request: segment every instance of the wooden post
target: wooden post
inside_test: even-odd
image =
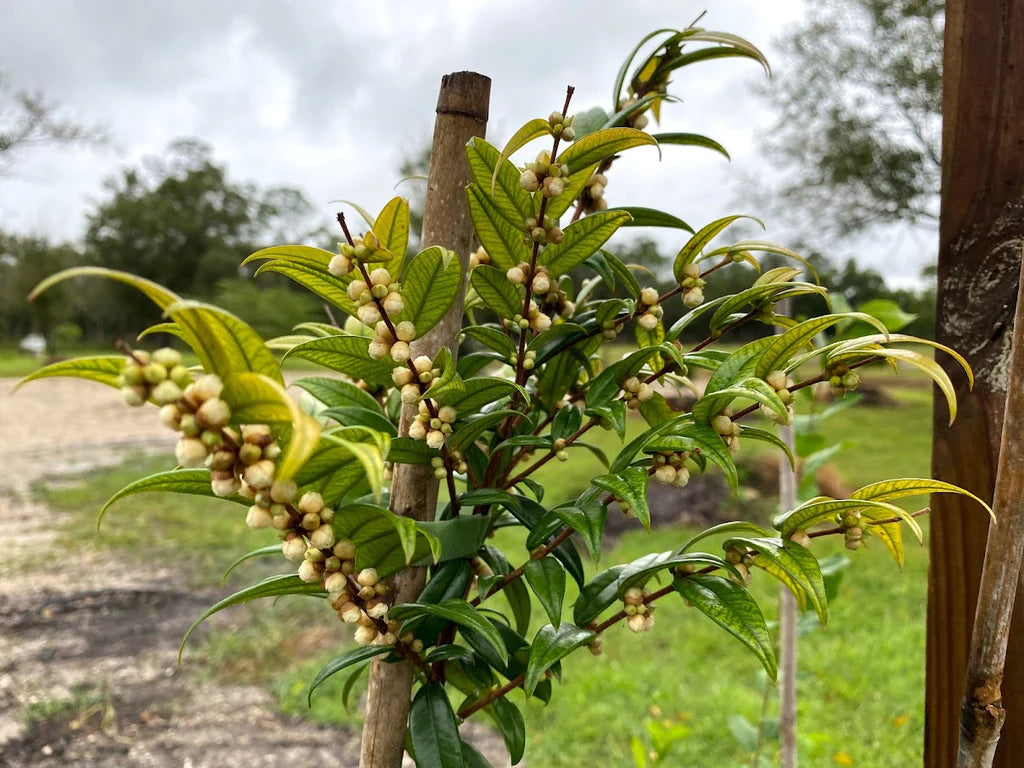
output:
[[[992,764],[1005,714],[1001,698],[1001,687],[1012,616],[1024,552],[1024,278],[1019,288],[1009,371],[1010,379],[1006,403],[993,507],[997,517],[996,526],[990,529],[986,550],[961,712],[958,768],[989,768]]]
[[[964,377],[942,354],[937,357],[955,379],[961,404],[956,424],[950,429],[944,399],[935,398],[932,476],[959,485],[988,500],[993,495],[1008,377],[1011,325],[1017,292],[1019,255],[1024,226],[1024,3],[1010,0],[949,0],[946,7],[943,101],[943,163],[938,272],[937,339],[965,354],[979,377],[973,394],[968,392]],[[989,522],[970,502],[951,495],[935,495],[931,508],[925,751],[924,764],[930,768],[946,768],[956,765],[961,698]],[[1024,616],[1018,615],[1013,621],[1002,698],[1008,717],[994,765],[1005,767],[1018,764],[1024,749]]]
[[[464,146],[472,137],[484,137],[488,115],[490,79],[474,72],[459,72],[443,77],[438,99],[425,206],[421,246],[441,245],[454,251],[461,261],[464,274],[468,274],[468,260],[473,240],[473,229],[464,190],[471,179]],[[410,662],[388,664],[375,660],[371,666],[360,762],[361,768],[400,768],[409,713],[412,670]],[[438,482],[429,466],[398,464],[395,469],[391,489],[391,508],[394,512],[421,520],[433,519],[438,496]],[[437,326],[412,345],[413,355],[434,356],[441,347],[448,347],[454,354],[461,323],[466,280],[448,312]],[[414,601],[424,585],[425,568],[409,568],[395,576],[391,583],[396,603]],[[417,413],[417,406],[405,406],[399,426],[399,435],[407,435],[409,425]]]

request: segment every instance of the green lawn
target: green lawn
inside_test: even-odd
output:
[[[762,704],[759,664],[740,644],[680,600],[664,599],[654,632],[637,636],[620,626],[605,635],[603,659],[582,653],[568,659],[550,707],[527,706],[529,764],[554,768],[585,765],[631,766],[630,738],[645,733],[650,721],[681,724],[685,733],[664,765],[711,766],[749,765],[750,753],[741,749],[729,730],[729,717],[737,714],[757,723]],[[826,631],[814,629],[802,639],[800,651],[800,740],[804,765],[913,765],[921,761],[927,552],[908,541],[906,572],[901,575],[877,541],[867,549],[852,554]],[[65,536],[68,546],[115,548],[130,559],[169,559],[184,563],[196,587],[213,587],[228,564],[241,552],[269,543],[269,535],[244,528],[242,507],[194,497],[144,495],[124,500],[109,513],[100,536],[94,533],[95,511],[118,487],[148,471],[170,467],[169,459],[139,461],[74,482],[38,487],[42,499],[72,514]],[[336,710],[343,676],[323,686],[310,713],[305,704],[305,685],[322,663],[342,645],[347,633],[319,602],[294,599],[233,609],[243,626],[211,632],[200,651],[206,673],[267,684],[276,692],[283,710],[327,721],[358,722],[358,716]],[[854,486],[885,477],[928,474],[931,389],[910,387],[899,389],[900,408],[854,408],[841,413],[825,425],[831,439],[852,442],[836,461],[845,479]],[[601,466],[584,458],[564,464],[552,461],[538,475],[553,502],[582,488]],[[666,528],[648,535],[638,530],[605,554],[604,564],[624,562],[650,550],[674,548],[693,532]],[[284,570],[283,562],[243,565],[231,580],[236,586],[264,576],[268,567]],[[755,574],[754,592],[772,614],[778,587],[763,574]],[[612,433],[594,429],[592,440],[613,454],[619,440]],[[841,543],[816,540],[815,551],[822,556],[843,551]],[[514,535],[502,531],[503,543],[515,544]]]

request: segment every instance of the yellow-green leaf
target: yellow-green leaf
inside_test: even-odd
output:
[[[755,375],[763,378],[773,371],[785,369],[791,358],[814,339],[822,331],[846,319],[851,318],[864,321],[874,326],[883,334],[887,333],[883,324],[872,316],[857,312],[847,312],[825,315],[800,322],[785,332],[776,336],[766,348],[758,360],[755,369]]]
[[[851,498],[858,499],[868,499],[878,501],[889,501],[910,496],[929,495],[937,493],[950,493],[962,495],[970,498],[982,506],[989,514],[995,523],[995,516],[990,506],[984,501],[972,493],[959,487],[942,481],[925,478],[896,478],[866,485],[858,489],[851,494]]]
[[[372,230],[377,237],[381,246],[390,253],[390,257],[385,261],[383,266],[387,268],[392,276],[398,278],[408,245],[410,224],[410,214],[408,201],[401,197],[395,197],[388,202],[378,215],[372,226]]]
[[[495,185],[497,173],[504,160],[508,158],[517,150],[534,139],[551,135],[551,127],[546,119],[536,118],[529,121],[518,129],[508,141],[502,151],[495,167],[491,182],[492,189]]]
[[[500,212],[493,200],[477,184],[470,184],[466,189],[471,219],[480,242],[491,258],[491,264],[504,271],[522,262],[529,262],[531,258],[531,249],[527,244],[523,230],[515,228]]]
[[[368,350],[371,340],[364,337],[338,335],[330,337],[315,339],[296,346],[287,351],[284,357],[297,356],[357,379],[361,379],[373,385],[392,386],[391,374],[396,365],[389,356],[379,360],[370,357]]]
[[[673,274],[677,280],[681,280],[683,268],[692,262],[697,260],[700,253],[706,245],[733,222],[742,218],[748,219],[757,223],[764,229],[764,223],[758,218],[748,215],[731,215],[716,220],[706,225],[690,238],[677,255],[673,265]]]
[[[905,562],[902,535],[902,528],[898,522],[894,522],[868,526],[865,530],[882,540],[900,570],[903,571]]]
[[[460,261],[452,252],[438,246],[432,246],[416,255],[410,262],[402,281],[402,295],[404,308],[394,320],[398,321],[409,320],[415,325],[417,338],[427,333],[443,318],[462,287],[462,271]]]
[[[616,154],[631,148],[646,145],[658,146],[658,142],[649,134],[638,129],[617,127],[595,131],[575,141],[558,156],[557,161],[568,165],[570,174],[611,157]]]
[[[522,226],[525,219],[534,215],[531,195],[523,189],[520,183],[520,173],[512,163],[507,159],[499,163],[500,153],[495,147],[480,137],[470,139],[466,146],[466,154],[471,172],[476,183],[483,190],[491,188],[491,197],[497,208],[513,226]],[[496,183],[492,189],[489,184],[495,172]]]
[[[74,377],[94,381],[116,388],[120,387],[119,378],[125,363],[126,358],[122,355],[84,357],[60,361],[43,367],[22,378],[15,387],[15,391],[24,384],[34,380],[52,377]]]
[[[623,224],[631,219],[630,214],[624,211],[606,211],[586,217],[565,227],[563,243],[546,246],[541,253],[539,261],[549,269],[552,275],[557,276],[567,273],[601,248],[604,244]]]

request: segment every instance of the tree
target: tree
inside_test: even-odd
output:
[[[64,286],[51,296],[42,296],[39,302],[26,306],[24,298],[47,274],[81,263],[81,254],[69,244],[54,245],[42,238],[0,233],[0,338],[18,338],[30,332],[42,333],[51,349],[53,344],[52,332],[59,322],[73,319],[77,305],[75,294]]]
[[[913,478],[869,484],[845,500],[817,496],[762,525],[738,520],[619,566],[599,562],[606,516],[613,511],[650,528],[649,482],[685,486],[692,472],[721,471],[737,493],[740,479],[733,457],[741,442],[762,441],[794,461],[770,424],[791,424],[807,388],[820,385],[842,395],[859,384],[855,369],[884,357],[916,365],[950,392],[950,379],[926,357],[892,345],[930,342],[888,336],[879,322],[841,312],[795,322],[774,312],[778,300],[823,292],[785,269],[766,272],[738,293],[707,302],[703,288],[761,253],[793,254],[766,242],[714,243],[738,216],[714,220],[690,235],[672,263],[670,287],[663,292],[604,247],[625,226],[654,219],[678,228],[675,217],[645,208],[583,209],[602,197],[585,191],[619,153],[658,146],[656,136],[618,122],[638,117],[666,97],[667,74],[686,63],[729,54],[764,60],[752,45],[734,36],[691,27],[657,32],[658,46],[637,62],[630,89],[642,107],[584,130],[571,113],[571,86],[560,109],[525,123],[502,150],[484,140],[490,80],[472,72],[449,74],[442,84],[421,252],[409,257],[409,202],[395,197],[359,231],[338,214],[343,240],[336,253],[304,245],[277,246],[258,253],[262,271],[283,273],[348,315],[344,328],[311,324],[277,346],[343,376],[314,376],[295,383],[311,396],[298,403],[285,392],[281,363],[251,326],[215,307],[182,303],[178,294],[128,273],[87,267],[63,271],[38,285],[35,296],[73,278],[101,275],[139,289],[165,314],[204,368],[197,379],[170,348],[78,360],[43,368],[26,378],[76,375],[118,388],[129,406],[159,405],[161,421],[177,434],[177,468],[133,484],[117,496],[159,490],[211,495],[248,508],[245,521],[279,540],[242,558],[284,556],[293,565],[215,604],[191,628],[216,611],[257,598],[299,594],[324,599],[326,616],[353,625],[355,646],[329,662],[311,683],[310,696],[326,678],[371,667],[361,764],[365,768],[398,768],[407,744],[420,768],[479,767],[489,763],[459,735],[459,721],[483,712],[494,719],[516,764],[526,748],[525,721],[512,693],[545,702],[554,694],[563,659],[586,648],[597,657],[609,630],[652,631],[658,601],[682,599],[742,643],[773,679],[777,663],[767,621],[747,585],[755,572],[777,579],[825,625],[828,597],[812,540],[835,535],[853,552],[874,535],[900,563],[903,523],[919,534],[915,517],[890,501],[959,489]],[[574,461],[598,427],[617,434],[622,446],[582,493],[549,499],[533,473],[553,461]],[[676,301],[709,318],[710,335],[691,346],[664,324],[664,304]],[[708,369],[711,378],[697,403],[678,410],[655,387],[684,388],[690,367]],[[836,345],[812,346],[819,333],[848,319],[865,319],[874,331]],[[731,350],[715,347],[740,326],[759,323],[781,332]],[[573,282],[572,270],[584,264],[615,294],[602,298]],[[606,365],[601,349],[632,327],[629,354]],[[542,150],[523,165],[511,159],[534,140]],[[488,352],[465,354],[463,341],[483,342]],[[770,420],[762,430],[743,420],[760,412]],[[493,538],[504,527],[522,528],[520,537]],[[495,314],[494,323],[475,318],[482,305]],[[583,549],[599,564],[584,570]],[[625,439],[631,413],[637,436]],[[531,591],[544,614],[537,623]]]
[[[778,117],[764,140],[764,148],[783,177],[766,198],[777,213],[803,212],[803,225],[811,231],[825,230],[844,236],[872,225],[898,221],[935,226],[938,215],[942,64],[943,0],[808,0],[805,20],[781,39],[782,67],[763,90]]]
[[[67,145],[96,145],[106,141],[105,131],[96,126],[87,126],[59,115],[59,106],[47,100],[43,94],[14,88],[6,74],[0,70],[0,177],[7,175],[14,164],[26,152],[34,148],[48,144]]]

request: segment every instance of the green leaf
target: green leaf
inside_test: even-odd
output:
[[[962,488],[942,481],[924,478],[897,478],[869,484],[858,489],[851,494],[851,498],[884,502],[906,497],[939,493],[950,493],[962,495],[970,498],[982,506],[989,514],[993,522],[996,522],[994,512],[988,504],[977,496]]]
[[[783,333],[775,336],[758,360],[755,370],[757,376],[763,378],[773,371],[786,368],[792,357],[824,330],[848,318],[860,319],[874,326],[883,334],[887,333],[883,324],[875,318],[861,313],[850,312],[825,315],[801,322]]]
[[[557,197],[547,199],[547,203],[544,214],[558,220],[576,201],[586,185],[597,169],[598,165],[594,164],[583,168],[563,178],[564,182],[563,192]],[[533,216],[538,216],[541,203],[545,198],[541,195],[535,195],[533,199]]]
[[[365,662],[375,657],[392,651],[394,646],[388,645],[371,644],[352,649],[330,660],[317,674],[311,683],[307,695],[307,705],[312,706],[312,694],[322,683],[335,674],[351,666]]]
[[[335,378],[323,377],[308,377],[294,381],[293,385],[306,391],[328,408],[357,407],[381,412],[382,410],[378,402],[365,390],[349,382]]]
[[[563,232],[563,242],[557,245],[547,245],[540,254],[540,263],[547,266],[552,275],[566,274],[600,249],[616,230],[631,218],[628,212],[620,210],[597,213],[573,223],[566,227]]]
[[[767,58],[758,48],[745,39],[734,34],[695,28],[683,32],[686,42],[706,42],[715,43],[716,47],[704,50],[721,55],[741,56],[752,59],[760,63],[767,75],[772,75]],[[682,66],[674,60],[668,60],[662,66],[670,70]],[[683,58],[684,54],[677,58]]]
[[[456,718],[443,685],[436,683],[429,683],[421,687],[413,699],[409,720],[409,733],[415,755],[416,768],[465,768],[462,746],[458,731]]]
[[[335,254],[330,251],[314,247],[302,245],[277,245],[257,251],[249,256],[242,263],[242,267],[256,260],[280,260],[290,263],[304,265],[322,271],[326,271],[327,266]]]
[[[347,285],[357,277],[358,273],[354,271],[344,279],[336,277],[328,272],[325,267],[320,267],[280,260],[263,263],[256,271],[254,277],[266,273],[275,273],[285,276],[351,316],[356,317],[357,306],[347,296]]]
[[[557,516],[560,520],[582,536],[592,558],[597,560],[600,554],[603,533],[606,521],[607,507],[597,499],[593,504],[560,506],[553,509],[552,513]]]
[[[683,220],[673,215],[657,209],[635,206],[619,206],[606,209],[606,212],[623,211],[630,214],[631,220],[625,222],[622,226],[629,227],[654,227],[680,229],[692,233],[692,228]]]
[[[700,398],[694,405],[691,412],[696,423],[707,424],[724,410],[736,398],[750,399],[769,408],[783,419],[787,419],[787,408],[773,388],[760,378],[749,377],[725,389],[717,390]]]
[[[495,147],[480,137],[474,137],[466,144],[466,155],[473,178],[481,190],[491,190],[490,196],[499,211],[514,227],[522,227],[525,219],[533,217],[533,204],[530,194],[523,189],[520,182],[520,173],[507,158],[499,163],[501,154]],[[491,187],[492,180],[496,183]]]
[[[475,632],[484,638],[503,661],[507,659],[506,648],[497,629],[472,606],[463,599],[450,599],[437,604],[416,603],[405,603],[391,607],[390,617],[396,620],[402,621],[424,615],[438,617]]]
[[[193,349],[205,369],[218,375],[225,381],[234,374],[250,372],[262,375],[278,383],[283,383],[279,364],[260,336],[239,318],[217,307],[192,301],[181,301],[168,306],[165,311],[179,327],[186,331]]]
[[[510,319],[516,315],[522,313],[524,300],[520,295],[519,289],[509,282],[504,272],[498,268],[487,265],[478,265],[471,273],[470,281],[472,285],[486,305],[502,318]]]
[[[541,604],[556,630],[561,622],[562,608],[566,584],[565,571],[563,567],[555,558],[548,556],[540,559],[531,559],[524,565],[524,574],[529,585]]]
[[[28,297],[30,301],[34,299],[53,286],[66,280],[79,277],[92,276],[102,277],[130,285],[141,292],[162,310],[181,300],[178,295],[152,281],[126,272],[99,267],[86,266],[66,269],[49,276],[34,287]]]
[[[866,531],[882,540],[890,554],[896,563],[900,571],[904,570],[905,561],[902,537],[902,529],[898,522],[867,526]]]
[[[517,415],[518,411],[506,410],[494,411],[469,419],[462,423],[458,427],[447,440],[448,449],[463,451],[485,432],[496,426],[506,418]]]
[[[377,386],[393,386],[391,375],[396,364],[388,357],[378,360],[370,357],[368,349],[371,340],[363,337],[339,335],[310,341],[294,347],[285,354],[284,359],[294,356],[308,360],[324,367]]]
[[[487,709],[497,725],[505,742],[510,758],[510,764],[515,765],[521,761],[525,748],[526,727],[523,717],[516,705],[506,698],[497,698]]]
[[[691,547],[700,541],[713,536],[722,535],[731,535],[736,533],[745,532],[753,533],[759,536],[764,536],[768,535],[768,531],[757,525],[744,521],[728,521],[711,527],[697,534],[676,551],[679,552],[684,552]]]
[[[747,215],[732,215],[715,220],[705,226],[690,238],[677,255],[673,265],[673,274],[678,281],[683,278],[682,272],[684,267],[690,263],[696,261],[700,253],[706,245],[732,223],[739,219],[744,218],[754,221],[764,228],[764,223],[755,217]]]
[[[415,521],[395,514],[384,508],[371,504],[349,504],[338,509],[331,523],[337,539],[349,539],[357,546],[356,567],[360,569],[373,567],[377,570],[381,578],[386,578],[401,570],[416,558],[427,555],[431,549],[425,537],[418,533]]]
[[[97,382],[116,388],[120,388],[119,377],[123,369],[126,359],[124,355],[84,357],[64,360],[44,366],[22,378],[15,387],[15,391],[23,385],[31,381],[51,377],[75,377]]]
[[[529,262],[531,258],[531,249],[528,245],[522,225],[515,227],[502,215],[496,204],[477,184],[470,184],[466,189],[470,213],[478,238],[491,259],[491,263],[503,272],[522,262]]]
[[[599,572],[582,588],[574,605],[573,614],[574,621],[579,625],[588,625],[599,616],[603,610],[613,603],[619,596],[620,576],[626,565],[618,565]]]
[[[674,550],[657,553],[649,553],[625,565],[619,576],[617,597],[621,597],[627,589],[645,584],[655,575],[681,565],[700,567],[710,566],[729,571],[739,576],[735,567],[719,556],[707,553],[681,553]]]
[[[380,245],[392,255],[383,265],[394,278],[400,274],[402,264],[408,247],[410,226],[410,211],[408,201],[401,197],[396,196],[385,205],[373,223],[372,230],[377,237]]]
[[[476,414],[485,406],[497,402],[518,392],[523,402],[528,403],[529,397],[525,389],[511,381],[494,377],[471,378],[462,382],[459,388],[448,392],[442,397],[435,398],[442,405],[450,405],[456,409],[460,417]]]
[[[285,423],[290,425],[291,432],[277,466],[275,477],[282,480],[293,478],[314,451],[320,438],[320,426],[314,419],[299,409],[297,403],[289,397],[283,387],[275,381],[258,373],[237,373],[226,380],[221,396],[231,406],[233,423]]]
[[[518,129],[508,141],[502,151],[496,167],[500,166],[504,160],[531,141],[538,138],[551,135],[551,127],[546,119],[536,118],[529,121]],[[496,183],[492,177],[492,186]]]
[[[754,565],[761,568],[784,584],[794,596],[801,610],[806,610],[808,601],[812,604],[818,614],[822,626],[827,626],[827,600],[819,567],[812,555],[809,560],[801,555],[808,551],[793,541],[763,537],[755,538],[737,537],[723,543],[723,548],[747,548],[755,550]]]
[[[738,471],[729,451],[718,434],[706,424],[684,424],[675,434],[693,439],[696,443],[701,455],[715,464],[721,469],[734,493],[738,492]]]
[[[772,520],[773,525],[783,537],[788,537],[798,530],[804,530],[819,523],[833,519],[840,514],[859,511],[869,508],[882,509],[886,517],[901,516],[906,512],[896,506],[880,500],[858,499],[834,499],[827,497],[815,497],[793,509],[775,516]]]
[[[661,133],[653,134],[653,138],[657,140],[659,144],[667,144],[704,147],[719,153],[724,156],[727,160],[731,160],[730,155],[721,144],[708,137],[699,134],[671,132],[672,133]]]
[[[593,478],[591,483],[595,486],[609,492],[619,501],[628,504],[646,530],[650,531],[650,512],[647,502],[647,488],[649,476],[646,469],[639,467],[629,467],[617,474],[606,474]]]
[[[517,355],[517,347],[510,337],[497,328],[483,325],[466,326],[462,331],[467,337],[477,340],[489,348],[498,352],[509,361]]]
[[[549,624],[539,630],[532,643],[523,687],[527,695],[532,695],[545,672],[554,664],[582,645],[586,645],[596,636],[593,631],[580,628],[568,622],[564,622],[557,628]]]
[[[415,325],[417,338],[423,336],[443,318],[462,287],[462,271],[460,261],[452,252],[438,246],[433,246],[422,251],[411,260],[403,277],[401,293],[405,305],[402,311],[395,319],[396,323],[407,319]]]
[[[282,547],[278,544],[272,544],[247,552],[233,561],[228,567],[222,576],[221,583],[222,585],[226,584],[228,576],[241,564],[251,559],[270,556],[280,556]]]
[[[457,558],[471,557],[479,551],[489,530],[490,522],[488,518],[481,516],[466,516],[453,519],[434,522],[419,522],[416,527],[422,532],[431,536],[436,543],[435,563]]]
[[[616,127],[596,131],[578,139],[558,156],[557,162],[567,164],[571,173],[604,160],[630,148],[646,145],[657,146],[657,142],[650,134],[636,129]]]
[[[264,597],[278,597],[291,594],[306,595],[326,595],[321,583],[305,583],[296,574],[284,574],[270,577],[256,584],[241,590],[215,603],[190,625],[183,638],[179,647],[178,659],[180,663],[185,644],[197,627],[208,618],[226,608]]]
[[[162,492],[196,495],[217,498],[212,492],[209,469],[180,469],[157,473],[134,481],[118,491],[104,504],[98,515],[97,522],[98,530],[108,509],[118,501],[128,496],[140,493]],[[251,505],[251,500],[236,494],[225,499],[247,506]]]
[[[387,458],[391,463],[429,465],[433,459],[441,455],[439,451],[426,445],[425,441],[417,440],[407,437],[392,438]]]
[[[368,444],[343,439],[334,434],[324,433],[324,440],[346,450],[357,459],[365,472],[367,481],[378,503],[381,499],[385,482],[384,460],[389,446],[390,440],[386,433],[380,433],[380,442],[375,447]],[[406,546],[403,539],[403,545],[406,550],[407,558],[411,558],[411,546]]]
[[[656,37],[663,35],[674,36],[677,34],[676,30],[669,28],[660,28],[644,36],[625,59],[618,72],[616,78],[612,98],[612,104],[617,105],[623,97],[622,91],[630,66],[638,53],[645,44]]]
[[[463,740],[462,743],[462,751],[465,764],[464,768],[493,768],[492,764],[484,757],[484,755],[471,744]]]
[[[699,574],[673,580],[673,586],[683,598],[735,637],[756,655],[770,678],[774,681],[777,677],[777,667],[772,646],[763,612],[744,587],[720,576],[708,574]]]

